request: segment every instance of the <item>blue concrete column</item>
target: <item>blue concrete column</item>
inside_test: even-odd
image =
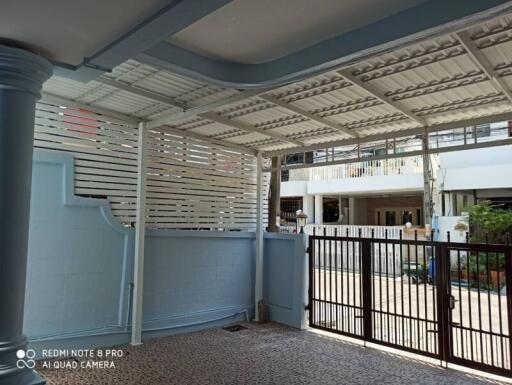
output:
[[[22,331],[25,293],[28,237],[31,188],[35,106],[36,100],[40,97],[41,86],[50,76],[53,70],[50,62],[35,54],[19,49],[0,45],[0,385],[12,385],[43,384],[44,382],[33,369],[19,368],[17,353],[19,349],[26,349],[27,340]]]

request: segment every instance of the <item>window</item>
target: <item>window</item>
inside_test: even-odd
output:
[[[290,198],[281,198],[280,203],[280,216],[282,224],[286,224],[288,222],[295,225],[296,217],[296,213],[298,209],[302,210],[302,197],[292,197]]]
[[[413,219],[413,215],[412,211],[408,211],[402,211],[402,223],[400,224],[404,225],[409,222],[412,224],[414,224]]]
[[[394,211],[386,211],[385,214],[386,226],[395,226],[396,224],[396,212]]]
[[[323,197],[323,223],[334,223],[338,222],[340,213],[339,200],[338,198]]]

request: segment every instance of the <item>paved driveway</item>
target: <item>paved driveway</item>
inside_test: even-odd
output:
[[[296,384],[320,385],[324,384],[419,385],[423,384],[441,385],[445,384],[458,385],[489,384],[488,380],[472,375],[380,351],[309,331],[300,331],[271,323],[265,325],[245,324],[247,329],[236,332],[217,329],[156,339],[146,342],[140,346],[122,346],[125,356],[116,360],[116,369],[62,369],[41,371],[51,385],[106,384],[160,385],[177,384],[183,385],[190,384],[277,384],[281,385]]]

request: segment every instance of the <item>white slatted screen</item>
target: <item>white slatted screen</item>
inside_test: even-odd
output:
[[[146,200],[147,226],[153,228],[248,230],[254,230],[256,219],[256,172],[255,157],[195,139],[187,138],[163,132],[149,131],[147,146],[147,175]],[[35,147],[56,151],[70,152],[75,158],[75,193],[82,196],[103,197],[109,200],[114,215],[124,224],[128,226],[135,222],[137,171],[137,148],[138,130],[135,123],[87,110],[41,102],[37,105],[35,127]]]
[[[128,225],[135,221],[137,172],[137,146],[138,130],[136,125],[127,123],[123,120],[84,109],[55,105],[41,102],[37,104],[35,123],[35,138],[34,147],[39,148],[68,152],[75,156],[75,194],[84,196],[99,197],[105,197],[109,199],[113,213],[122,223]]]
[[[163,228],[221,229],[254,230],[256,217],[256,165],[254,156],[242,154],[233,150],[206,143],[196,139],[187,138],[164,132],[150,131],[148,135],[147,162],[148,171],[147,180],[147,193],[148,227]]]

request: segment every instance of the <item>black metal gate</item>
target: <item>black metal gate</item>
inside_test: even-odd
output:
[[[512,301],[511,266],[512,246],[483,244],[437,242],[414,239],[384,239],[340,236],[312,235],[309,239],[309,323],[313,327],[436,358],[440,360],[512,377],[511,357],[512,341],[510,337]]]

